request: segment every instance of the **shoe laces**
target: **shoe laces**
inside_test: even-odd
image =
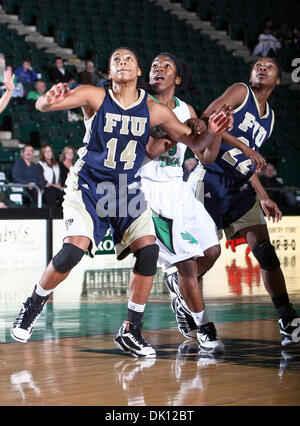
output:
[[[202,325],[199,328],[200,333],[205,334],[208,336],[211,341],[217,340],[217,335],[215,327],[213,322],[209,322],[209,323]]]
[[[134,340],[140,345],[145,346],[149,346],[149,345],[145,339],[143,337],[141,333],[142,327],[142,321],[132,323],[128,321],[124,321],[124,322],[126,325],[126,332],[128,332],[132,335]]]
[[[26,302],[24,304],[24,308],[22,308],[14,323],[14,325],[18,325],[22,328],[27,329],[32,325],[37,318],[41,311],[43,307],[43,305],[37,305],[32,302],[31,298],[28,298]]]

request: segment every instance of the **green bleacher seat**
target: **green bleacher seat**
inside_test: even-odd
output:
[[[20,137],[22,142],[25,143],[32,143],[36,145],[38,138],[39,129],[39,125],[40,124],[35,121],[25,121],[27,122],[22,122],[20,128]]]

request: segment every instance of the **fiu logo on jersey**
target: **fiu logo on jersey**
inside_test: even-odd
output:
[[[246,112],[245,115],[243,122],[239,124],[238,128],[243,131],[247,133],[248,129],[253,129],[252,136],[252,138],[255,142],[255,146],[260,147],[263,142],[264,141],[267,134],[266,130],[256,121],[255,116],[248,112]]]
[[[144,134],[147,121],[147,117],[137,117],[111,113],[106,113],[105,120],[105,124],[104,131],[108,133],[112,133],[114,128],[116,127],[118,122],[121,122],[121,128],[119,133],[122,135],[129,135],[129,130],[133,136],[141,136]]]

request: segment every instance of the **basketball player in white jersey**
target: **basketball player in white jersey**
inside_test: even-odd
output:
[[[158,263],[164,270],[176,266],[178,270],[180,290],[183,298],[180,303],[189,307],[192,318],[197,325],[197,329],[193,329],[187,326],[183,330],[186,337],[198,337],[199,349],[211,352],[224,352],[223,344],[217,337],[215,326],[209,319],[201,295],[201,288],[198,284],[198,276],[209,268],[215,258],[221,252],[215,224],[201,203],[195,197],[193,193],[183,179],[183,166],[186,146],[179,142],[175,144],[164,138],[165,134],[158,129],[153,129],[153,135],[157,138],[161,138],[161,148],[157,143],[157,139],[150,140],[147,146],[152,148],[150,157],[146,158],[140,171],[143,187],[153,212],[153,218],[159,250],[159,258]],[[154,94],[153,99],[168,106],[175,114],[179,120],[184,123],[194,118],[194,125],[198,127],[198,131],[207,127],[205,123],[197,119],[197,115],[192,107],[174,96],[176,87],[182,84],[186,74],[183,68],[184,64],[180,60],[170,53],[161,53],[153,60],[149,76],[149,83]],[[214,161],[220,146],[218,142],[203,151],[197,153],[205,163],[210,164]],[[172,300],[172,307],[180,325],[180,312],[177,305],[177,297]],[[155,140],[156,153],[151,144]]]

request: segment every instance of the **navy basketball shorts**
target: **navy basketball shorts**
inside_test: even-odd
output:
[[[151,235],[155,236],[155,232],[152,217],[152,213],[140,188],[139,182],[133,182],[132,184],[121,187],[109,182],[96,182],[91,177],[89,172],[82,168],[77,171],[75,166],[70,171],[66,183],[67,187],[65,191],[65,195],[63,205],[63,212],[65,227],[64,238],[72,236],[85,236],[89,238],[91,242],[89,253],[92,258],[99,244],[110,227],[115,247],[117,258],[120,260],[126,257],[130,252],[130,245],[137,239],[141,237]]]
[[[266,224],[263,213],[257,200],[256,193],[250,182],[242,182],[234,181],[228,177],[207,171],[199,164],[190,174],[187,181],[192,187],[196,196],[204,205],[206,209],[213,219],[219,231],[223,229],[227,239],[233,238],[238,231],[245,228],[261,224]]]

